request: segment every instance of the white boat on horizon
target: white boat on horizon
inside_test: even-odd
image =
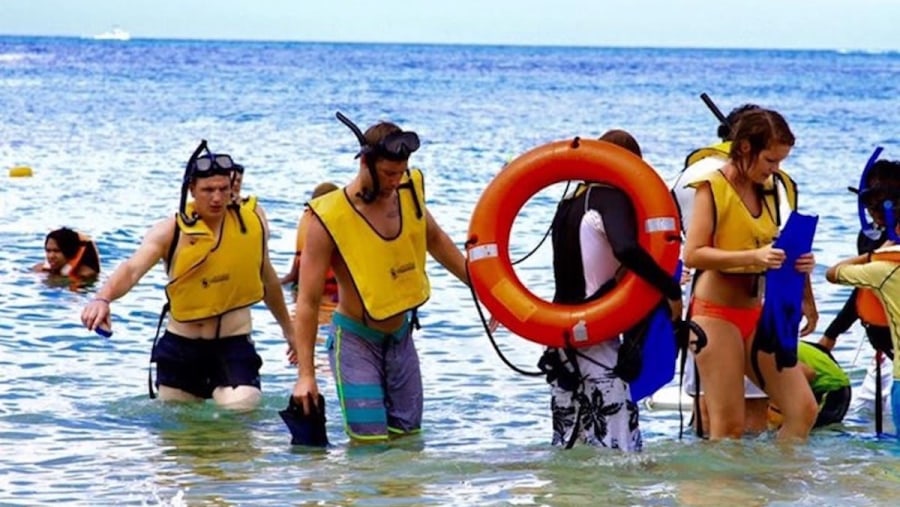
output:
[[[94,35],[92,38],[96,40],[111,40],[126,41],[130,40],[130,34],[126,31],[119,27],[113,27],[111,30]]]

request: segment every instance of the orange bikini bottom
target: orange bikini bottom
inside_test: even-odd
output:
[[[694,317],[700,316],[724,320],[732,323],[737,327],[742,337],[746,341],[752,337],[760,317],[762,309],[761,305],[749,308],[738,308],[725,306],[694,297],[691,302],[690,311],[690,315]]]

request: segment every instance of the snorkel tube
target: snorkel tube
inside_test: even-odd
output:
[[[895,243],[900,242],[900,238],[897,234],[896,229],[897,224],[894,209],[894,203],[890,200],[886,200],[883,204],[884,214],[885,212],[886,231],[888,238]]]
[[[375,201],[380,191],[380,187],[377,175],[372,160],[368,152],[370,147],[366,140],[364,135],[357,125],[339,111],[336,114],[336,118],[354,133],[360,145],[361,149],[359,153],[356,157],[362,156],[365,163],[370,173],[373,189],[365,187],[356,195],[368,204]]]
[[[190,157],[186,165],[183,180],[178,213],[183,223],[188,226],[194,226],[197,222],[199,217],[193,216],[188,217],[186,213],[187,195],[189,186],[192,179],[197,160],[200,154],[204,151],[208,151],[207,141],[203,138]]]
[[[706,93],[705,92],[700,94],[700,97],[709,109],[716,117],[720,121],[721,125],[725,127],[730,130],[732,126],[731,125],[727,118]]]
[[[871,168],[877,160],[884,148],[878,145],[869,158],[864,168],[860,177],[859,187],[856,190],[857,195],[858,213],[860,224],[860,230],[865,236],[872,240],[876,240],[880,237],[881,233],[876,224],[867,220],[866,211],[866,207],[864,203],[863,194],[868,188],[867,182]],[[896,233],[893,229],[896,224],[892,206],[888,200],[884,202],[886,226],[888,235],[893,241],[896,237]],[[853,187],[848,187],[849,191],[854,191]]]

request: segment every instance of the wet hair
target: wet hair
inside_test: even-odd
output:
[[[718,127],[717,134],[723,141],[728,141],[733,139],[732,134],[733,127],[736,125],[741,115],[748,111],[762,109],[761,106],[750,103],[746,103],[731,110],[726,117],[727,125],[721,123]]]
[[[793,147],[795,143],[795,137],[783,116],[774,110],[760,108],[746,111],[740,115],[732,130],[732,143],[729,155],[731,159],[740,170],[747,170],[744,166],[745,159],[740,149],[746,140],[749,147],[747,158],[751,163],[757,160],[762,151],[777,145],[784,145]]]
[[[879,159],[871,167],[868,174],[866,184],[871,185],[876,181],[881,184],[888,184],[894,186],[900,186],[900,161],[894,161],[883,159]]]
[[[600,136],[599,140],[606,141],[624,148],[642,158],[642,152],[638,143],[632,135],[625,130],[615,129],[611,129]]]
[[[890,200],[896,208],[900,203],[900,162],[882,159],[878,159],[870,168],[866,178],[865,187],[859,195],[864,205],[872,212],[879,213],[883,212],[881,205],[885,200]]]
[[[48,233],[45,239],[45,249],[49,240],[53,238],[61,252],[66,259],[71,259],[76,256],[81,245],[81,241],[77,231],[64,227],[52,231]]]
[[[313,191],[311,198],[313,199],[326,194],[339,188],[338,186],[331,182],[323,182],[316,186]]]
[[[372,147],[376,147],[386,138],[390,135],[398,132],[402,132],[401,128],[395,124],[387,121],[382,121],[371,126],[365,131],[364,136],[367,146]],[[373,170],[376,162],[384,157],[376,150],[367,152],[364,156],[366,164]]]

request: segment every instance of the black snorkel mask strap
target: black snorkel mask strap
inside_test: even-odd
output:
[[[372,189],[366,188],[356,194],[359,197],[367,204],[375,201],[380,191],[380,187],[376,171],[372,164],[373,159],[369,154],[370,147],[367,142],[363,133],[357,125],[339,111],[336,114],[336,118],[354,133],[360,145],[361,150],[357,157],[361,155],[369,170],[372,181]]]
[[[181,194],[178,214],[185,225],[190,226],[195,225],[198,220],[197,216],[192,216],[188,217],[186,213],[187,195],[189,186],[196,168],[196,162],[202,152],[209,152],[206,139],[202,139],[200,143],[190,157],[186,165],[182,183]]]

